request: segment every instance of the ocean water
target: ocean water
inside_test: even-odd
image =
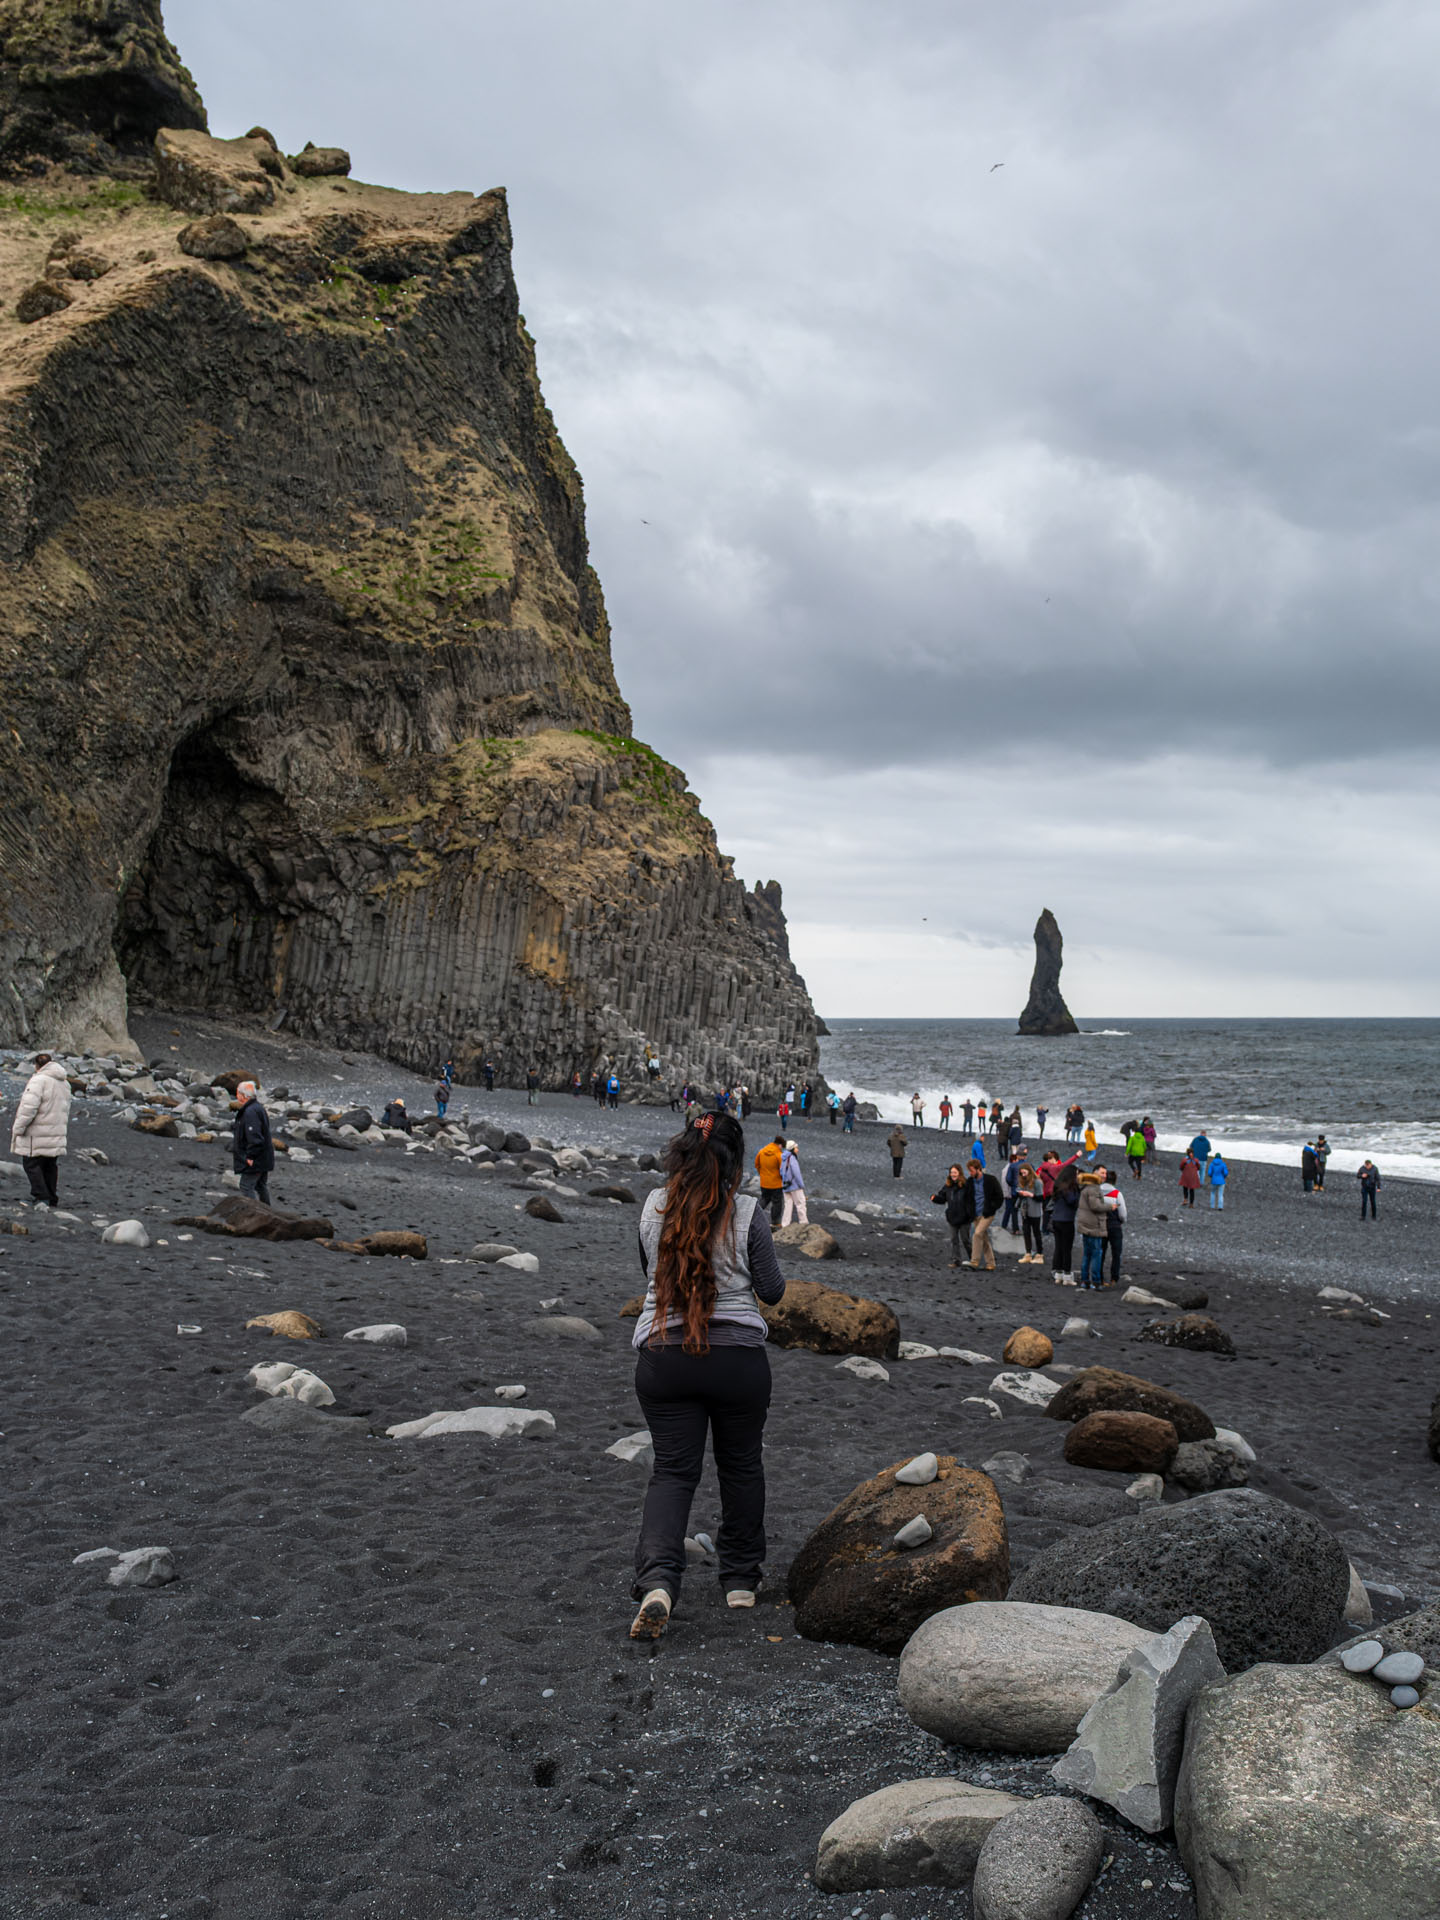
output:
[[[1123,1122],[1151,1117],[1161,1150],[1181,1151],[1202,1128],[1229,1157],[1297,1166],[1304,1141],[1323,1130],[1333,1149],[1331,1170],[1352,1171],[1368,1155],[1383,1172],[1440,1183],[1440,1021],[1415,1019],[1335,1020],[1168,1020],[1115,1017],[1085,1021],[1079,1035],[1050,1039],[1019,1037],[1013,1020],[835,1020],[820,1044],[822,1069],[831,1086],[876,1104],[883,1118],[910,1121],[910,1096],[922,1093],[927,1127],[937,1124],[939,1098],[948,1091],[953,1104],[999,1096],[1008,1112],[1017,1102],[1032,1142],[1037,1103],[1050,1107],[1046,1138],[1063,1139],[1064,1109],[1078,1099],[1103,1142],[1117,1142]]]

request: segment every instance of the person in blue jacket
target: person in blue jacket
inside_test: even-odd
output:
[[[1228,1178],[1228,1169],[1220,1153],[1216,1150],[1210,1160],[1206,1175],[1210,1190],[1210,1206],[1212,1210],[1224,1210],[1225,1185]]]

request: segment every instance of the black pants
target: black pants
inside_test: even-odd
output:
[[[964,1260],[968,1262],[972,1256],[972,1222],[957,1224],[951,1222],[950,1227],[952,1258],[957,1261],[962,1258],[962,1247]]]
[[[1073,1271],[1073,1256],[1075,1232],[1075,1221],[1061,1221],[1057,1219],[1052,1222],[1054,1242],[1053,1257],[1055,1272],[1065,1273]]]
[[[892,1155],[892,1165],[893,1177],[897,1179],[901,1178],[903,1166],[903,1155],[897,1157]]]
[[[686,1355],[678,1344],[638,1351],[634,1387],[655,1448],[655,1463],[647,1489],[636,1550],[634,1598],[639,1599],[658,1585],[678,1599],[685,1569],[684,1541],[693,1497],[701,1476],[708,1427],[720,1489],[722,1516],[716,1543],[722,1589],[753,1589],[759,1584],[765,1551],[765,1490],[762,1439],[771,1393],[770,1365],[764,1346],[715,1347],[703,1355]]]
[[[1025,1249],[1029,1255],[1043,1254],[1042,1218],[1033,1218],[1027,1214],[1022,1214],[1021,1219]]]
[[[268,1208],[271,1204],[268,1184],[268,1171],[261,1171],[240,1169],[240,1190],[243,1195],[257,1200]]]
[[[22,1155],[22,1165],[28,1177],[32,1198],[36,1203],[47,1204],[53,1207],[58,1205],[58,1158],[52,1155],[38,1156]]]
[[[1119,1281],[1120,1275],[1124,1236],[1123,1226],[1117,1222],[1108,1223],[1106,1236],[1110,1261],[1110,1279],[1112,1283]]]
[[[1361,1220],[1365,1220],[1367,1204],[1371,1219],[1377,1218],[1376,1203],[1376,1192],[1361,1189]],[[30,1163],[26,1162],[27,1168]]]
[[[768,1209],[772,1225],[778,1227],[781,1220],[783,1206],[784,1188],[769,1189],[762,1187],[759,1196],[761,1206]]]

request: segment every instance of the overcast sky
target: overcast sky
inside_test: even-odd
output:
[[[415,188],[509,188],[520,288],[552,410],[585,478],[592,546],[614,621],[616,665],[640,735],[685,769],[742,875],[782,880],[796,955],[822,1013],[1013,1014],[1026,997],[1034,916],[1048,904],[1067,936],[1066,996],[1080,1015],[1440,1013],[1440,785],[1433,745],[1440,708],[1436,234],[1440,229],[1440,9],[1324,0],[1015,0],[1007,6],[720,3],[550,0],[495,9],[452,0],[253,0],[242,10],[168,0],[165,17],[222,134],[264,121],[285,145],[344,143],[360,177]]]

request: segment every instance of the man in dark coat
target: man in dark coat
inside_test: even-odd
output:
[[[233,1168],[240,1177],[240,1192],[268,1207],[270,1203],[268,1176],[276,1163],[268,1113],[258,1099],[258,1089],[253,1081],[242,1081],[236,1089],[239,1106],[232,1127]]]
[[[1003,1194],[998,1179],[985,1170],[981,1162],[972,1158],[964,1175],[958,1166],[952,1164],[946,1183],[932,1198],[933,1204],[944,1204],[952,1238],[952,1266],[984,1266],[993,1271],[996,1261],[989,1237],[990,1226],[1003,1204]],[[963,1263],[958,1257],[961,1243],[967,1253]]]

